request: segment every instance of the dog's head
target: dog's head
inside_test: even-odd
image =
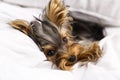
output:
[[[34,20],[36,21],[32,21],[31,24],[33,34],[34,38],[34,40],[40,48],[45,54],[48,60],[52,61],[52,62],[56,63],[56,61],[55,61],[57,57],[55,57],[59,54],[66,53],[69,51],[69,47],[73,44],[72,37],[68,32],[66,29],[67,28],[61,27],[59,30],[59,27],[55,25],[55,24],[50,21],[44,21]]]
[[[73,40],[72,42],[72,38],[69,33],[68,35],[67,32],[62,35],[63,32],[61,33],[59,28],[53,23],[49,21],[47,22],[37,20],[32,22],[31,22],[33,33],[35,41],[41,50],[42,51],[43,51],[47,59],[48,60],[53,62],[53,64],[55,64],[61,69],[66,70],[70,70],[75,63],[79,60],[79,57],[77,57],[81,54],[79,53],[82,53],[84,49],[82,45],[79,44],[74,42]]]

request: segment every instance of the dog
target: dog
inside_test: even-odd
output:
[[[30,23],[24,20],[22,20],[18,19],[9,23],[13,28],[17,29],[27,35],[34,40],[34,41],[45,55],[48,61],[50,61],[54,64],[59,68],[63,70],[72,70],[73,65],[78,62],[80,61],[84,63],[92,62],[96,62],[102,55],[102,51],[99,46],[99,39],[100,41],[103,37],[104,38],[103,30],[104,30],[103,26],[97,23],[86,21],[80,19],[76,19],[71,13],[75,13],[73,12],[68,10],[68,8],[63,1],[59,0],[50,0],[50,1],[47,7],[45,8],[41,17],[42,17],[41,19],[36,17],[35,16],[35,20],[30,22]]]

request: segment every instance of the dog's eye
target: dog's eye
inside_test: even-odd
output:
[[[47,56],[51,56],[55,55],[55,51],[54,50],[50,50],[47,52]]]
[[[70,62],[74,62],[76,60],[76,56],[73,55],[72,54],[68,60]]]
[[[63,37],[63,42],[67,43],[68,41],[66,37]]]

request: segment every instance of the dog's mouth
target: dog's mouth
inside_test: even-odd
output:
[[[70,55],[70,57],[64,56],[62,56],[56,59],[56,66],[63,70],[72,70],[73,65],[78,61],[77,58],[78,57],[74,55]]]
[[[81,45],[79,44],[73,43],[75,44],[72,44],[69,48],[67,52],[59,52],[56,56],[56,61],[55,62],[56,66],[63,70],[72,70],[72,68],[76,62],[77,63],[79,61],[79,57],[78,56],[82,53],[83,49]]]

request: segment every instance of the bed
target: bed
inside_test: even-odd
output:
[[[52,63],[48,61],[44,61],[47,59],[44,55],[39,49],[32,39],[30,38],[26,35],[19,31],[14,29],[10,26],[7,24],[12,20],[19,19],[23,19],[28,21],[29,22],[35,19],[34,18],[33,16],[39,16],[43,9],[47,4],[50,0],[1,0],[0,3],[0,80],[120,80],[120,4],[119,6],[120,1],[118,0],[98,0],[100,1],[94,0],[76,0],[72,1],[68,0],[65,0],[65,3],[70,6],[69,10],[76,11],[77,11],[82,14],[80,18],[87,20],[92,20],[90,21],[98,22],[105,25],[105,31],[106,37],[100,41],[99,45],[100,45],[101,49],[103,49],[103,54],[102,58],[100,58],[98,62],[94,63],[89,63],[86,68],[86,66],[80,66],[80,63],[78,63],[74,66],[72,71],[65,71],[57,69],[55,66],[52,66]]]

